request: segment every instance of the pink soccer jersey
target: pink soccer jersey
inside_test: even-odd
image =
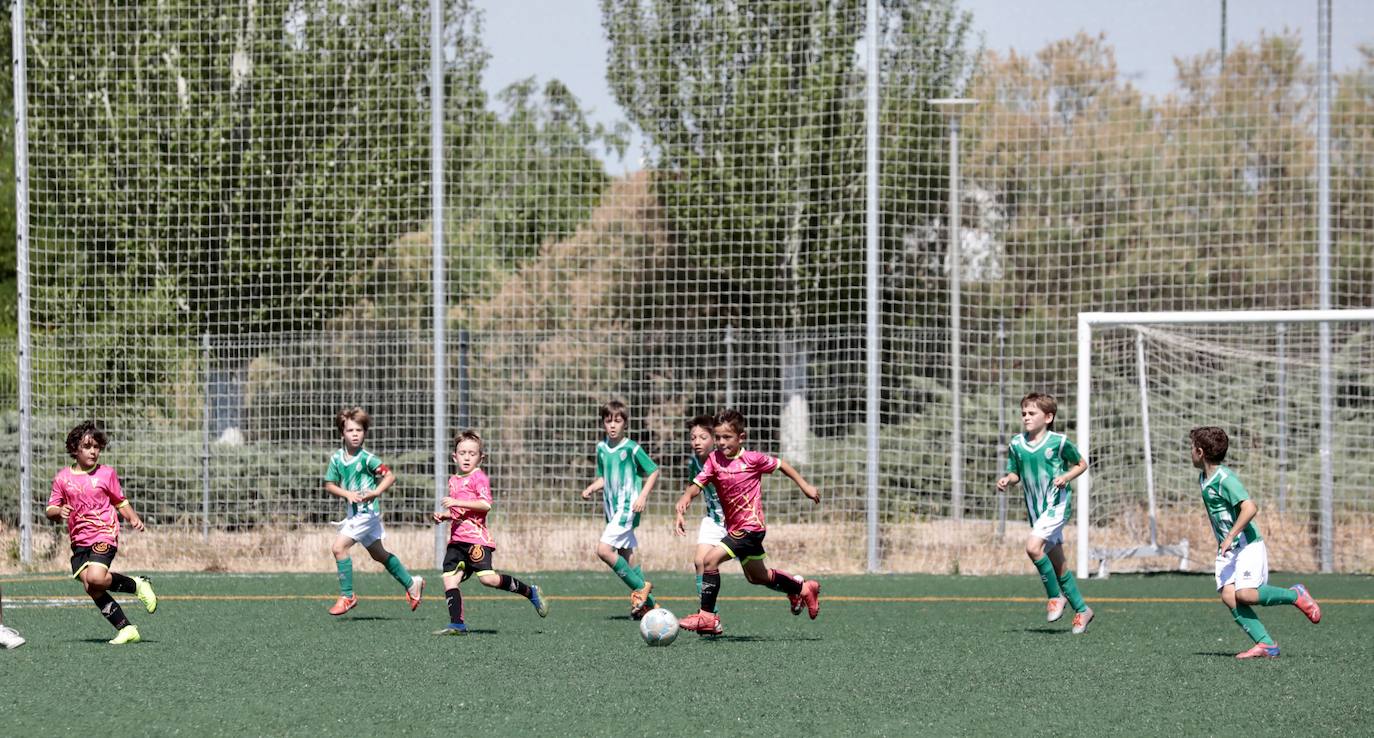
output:
[[[730,532],[766,530],[761,497],[761,479],[764,474],[770,474],[779,467],[779,459],[756,451],[742,450],[736,457],[730,458],[718,449],[709,454],[705,467],[695,476],[694,483],[703,488],[708,484],[714,484],[724,512],[726,530]]]
[[[449,543],[469,543],[495,548],[494,540],[486,526],[486,517],[489,511],[461,508],[449,508],[452,519]],[[454,475],[449,478],[447,496],[460,501],[479,500],[491,503],[492,499],[489,478],[481,469],[475,469],[466,476]]]
[[[65,467],[54,477],[48,507],[70,506],[71,511],[66,523],[71,542],[75,546],[92,546],[101,542],[117,546],[120,526],[117,508],[127,503],[115,470],[108,465],[98,465],[95,470],[87,472]]]

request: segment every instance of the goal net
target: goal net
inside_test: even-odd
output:
[[[1080,313],[1079,439],[1091,461],[1090,474],[1079,485],[1079,569],[1099,572],[1178,568],[1210,572],[1216,544],[1201,506],[1197,470],[1191,465],[1189,431],[1196,426],[1221,426],[1231,438],[1225,464],[1236,472],[1261,510],[1257,525],[1268,544],[1272,569],[1341,570],[1369,543],[1374,512],[1367,483],[1374,466],[1374,310],[1189,313]],[[1329,356],[1323,361],[1322,330],[1329,334]]]

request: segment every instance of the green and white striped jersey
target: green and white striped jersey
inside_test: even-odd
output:
[[[1205,470],[1199,474],[1202,498],[1212,528],[1218,543],[1222,541],[1234,525],[1239,513],[1240,503],[1249,498],[1247,491],[1233,471],[1224,466],[1219,466],[1210,478],[1205,478]],[[1262,540],[1257,528],[1251,520],[1242,530],[1235,544],[1239,547]]]
[[[719,526],[724,526],[724,513],[717,493],[713,484],[707,484],[702,491],[702,498],[706,505],[706,514]],[[704,467],[704,463],[693,454],[689,454],[689,481],[694,480]]]
[[[1072,511],[1072,484],[1056,489],[1051,481],[1080,461],[1082,456],[1064,434],[1046,430],[1039,441],[1032,444],[1024,433],[1016,434],[1010,443],[1006,471],[1018,475],[1024,496],[1029,522],[1033,524],[1040,517],[1049,514],[1066,520]]]
[[[324,479],[327,482],[333,482],[346,491],[357,492],[365,492],[376,488],[389,470],[378,457],[364,449],[360,449],[356,455],[349,457],[344,449],[340,448],[331,457]],[[348,503],[349,516],[361,513],[371,513],[380,514],[379,497],[363,504]]]
[[[633,439],[625,438],[613,448],[603,439],[597,446],[597,476],[604,480],[603,495],[604,512],[607,522],[622,526],[638,526],[639,515],[632,513],[633,500],[641,493],[644,478],[656,471],[658,467],[641,447]]]

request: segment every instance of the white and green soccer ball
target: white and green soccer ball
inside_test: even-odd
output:
[[[640,632],[645,642],[650,646],[668,646],[675,640],[679,633],[679,626],[677,618],[668,610],[660,607],[649,611],[640,621]]]

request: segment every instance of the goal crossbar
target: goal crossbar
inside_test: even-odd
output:
[[[1091,383],[1092,361],[1091,347],[1094,328],[1135,325],[1248,324],[1374,322],[1374,309],[1345,309],[1321,310],[1302,310],[1113,312],[1082,312],[1078,313],[1077,402],[1076,425],[1077,443],[1085,458],[1092,459],[1091,432]],[[1089,537],[1091,488],[1091,469],[1077,480],[1077,577],[1088,577],[1091,554]],[[1324,337],[1322,343],[1322,372],[1329,376],[1330,351],[1329,338]],[[1323,466],[1323,480],[1331,479],[1331,454],[1325,449],[1320,455]],[[1322,415],[1322,439],[1331,438],[1328,413]],[[1327,554],[1328,547],[1323,544],[1322,571],[1331,570]],[[1328,540],[1331,533],[1324,513],[1322,541]],[[1126,551],[1107,551],[1106,556],[1123,555]],[[1186,547],[1179,552],[1186,558]],[[1330,392],[1324,385],[1323,394]]]

